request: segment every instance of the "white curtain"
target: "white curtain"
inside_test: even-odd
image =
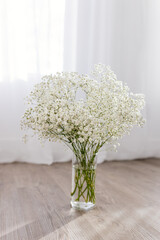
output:
[[[50,164],[54,161],[62,160],[69,160],[68,152],[63,151],[63,146],[57,144],[46,144],[43,148],[38,140],[32,139],[26,145],[22,141],[23,133],[20,128],[20,119],[23,114],[25,109],[24,102],[24,98],[32,88],[34,84],[40,81],[41,76],[63,70],[63,50],[64,26],[65,0],[0,0],[0,162],[24,161],[38,163],[46,163]]]
[[[160,112],[159,107],[160,97],[159,93],[160,83],[160,70],[159,66],[160,58],[160,4],[159,0],[80,0],[10,0],[0,0],[0,162],[22,161],[49,164],[56,161],[66,161],[71,159],[71,152],[65,149],[63,145],[58,143],[52,144],[47,143],[43,148],[37,140],[33,139],[26,145],[21,141],[20,118],[25,109],[24,103],[23,99],[35,83],[39,81],[42,75],[53,73],[57,71],[77,71],[85,73],[89,72],[94,63],[104,63],[111,66],[118,78],[129,85],[133,92],[140,92],[146,94],[146,107],[144,113],[147,121],[143,129],[137,127],[132,131],[130,136],[126,136],[122,141],[117,153],[107,153],[104,148],[99,155],[99,162],[104,160],[123,159],[129,159],[151,157],[160,157]]]
[[[144,111],[144,115],[147,121],[143,129],[137,127],[132,131],[130,136],[125,136],[117,153],[114,153],[102,151],[99,155],[99,160],[128,159],[151,157],[160,157],[160,69],[159,65],[160,63],[160,0],[82,0],[80,1],[68,0],[66,6],[65,38],[64,53],[65,58],[64,65],[64,69],[68,71],[77,71],[85,73],[90,71],[91,67],[96,63],[100,62],[110,66],[116,74],[118,79],[127,83],[131,90],[136,93],[144,93],[146,97],[146,106]]]

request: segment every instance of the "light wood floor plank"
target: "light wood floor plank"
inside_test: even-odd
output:
[[[89,212],[82,212],[76,211],[70,208],[71,172],[71,163],[57,163],[50,166],[21,163],[5,164],[0,164],[0,240],[142,240],[160,240],[160,159],[147,159],[145,160],[105,162],[97,167],[97,177],[96,181],[97,197],[97,207]]]

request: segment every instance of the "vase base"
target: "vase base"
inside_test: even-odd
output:
[[[95,206],[96,205],[91,202],[86,202],[88,203],[84,202],[71,201],[71,204],[72,208],[79,210],[86,211],[87,211],[95,207]]]

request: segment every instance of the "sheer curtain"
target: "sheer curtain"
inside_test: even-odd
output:
[[[131,136],[127,136],[121,141],[121,145],[117,153],[106,153],[105,148],[99,155],[99,161],[117,159],[129,159],[149,157],[160,157],[160,115],[159,104],[160,98],[159,91],[160,67],[159,69],[160,55],[160,35],[159,31],[160,27],[160,4],[159,0],[120,0],[58,0],[0,0],[0,162],[22,161],[49,164],[55,161],[66,161],[71,159],[71,152],[67,150],[62,144],[56,143],[47,143],[43,148],[38,141],[34,139],[30,140],[26,145],[21,142],[21,134],[19,122],[25,108],[23,99],[35,83],[39,81],[42,75],[53,73],[57,71],[77,71],[85,73],[89,72],[94,63],[101,62],[111,66],[119,79],[125,82],[129,85],[133,92],[143,92],[146,96],[146,107],[144,112],[147,122],[143,129],[137,128],[132,131]]]
[[[89,72],[93,64],[101,62],[111,66],[119,80],[127,83],[133,92],[138,93],[144,93],[146,97],[146,105],[144,114],[147,121],[143,129],[137,127],[132,131],[130,136],[125,136],[117,153],[114,153],[102,151],[99,155],[99,162],[105,159],[109,160],[118,159],[129,159],[151,157],[160,157],[160,96],[159,92],[160,88],[160,69],[159,65],[160,61],[160,0],[119,0],[90,0],[86,1],[84,0],[78,1],[68,0],[66,6],[65,39],[64,55],[65,59],[64,64],[64,69],[72,71]]]
[[[20,119],[25,109],[24,102],[24,98],[36,82],[40,81],[42,75],[50,74],[63,70],[63,49],[64,27],[65,0],[13,0],[0,0],[0,162],[22,161],[40,163],[51,163],[57,160],[68,160],[68,152],[63,152],[63,145],[49,143],[42,147],[38,140],[32,139],[25,145],[22,141],[23,134],[20,129]]]

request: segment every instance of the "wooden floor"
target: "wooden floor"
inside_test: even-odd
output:
[[[109,240],[160,240],[160,159],[148,159],[144,160],[115,162],[106,162],[98,166],[97,173],[97,207],[89,212],[82,212],[76,211],[70,208],[71,170],[71,163],[61,163],[50,166],[18,163],[0,165],[0,240],[74,240],[100,240],[104,239]]]

